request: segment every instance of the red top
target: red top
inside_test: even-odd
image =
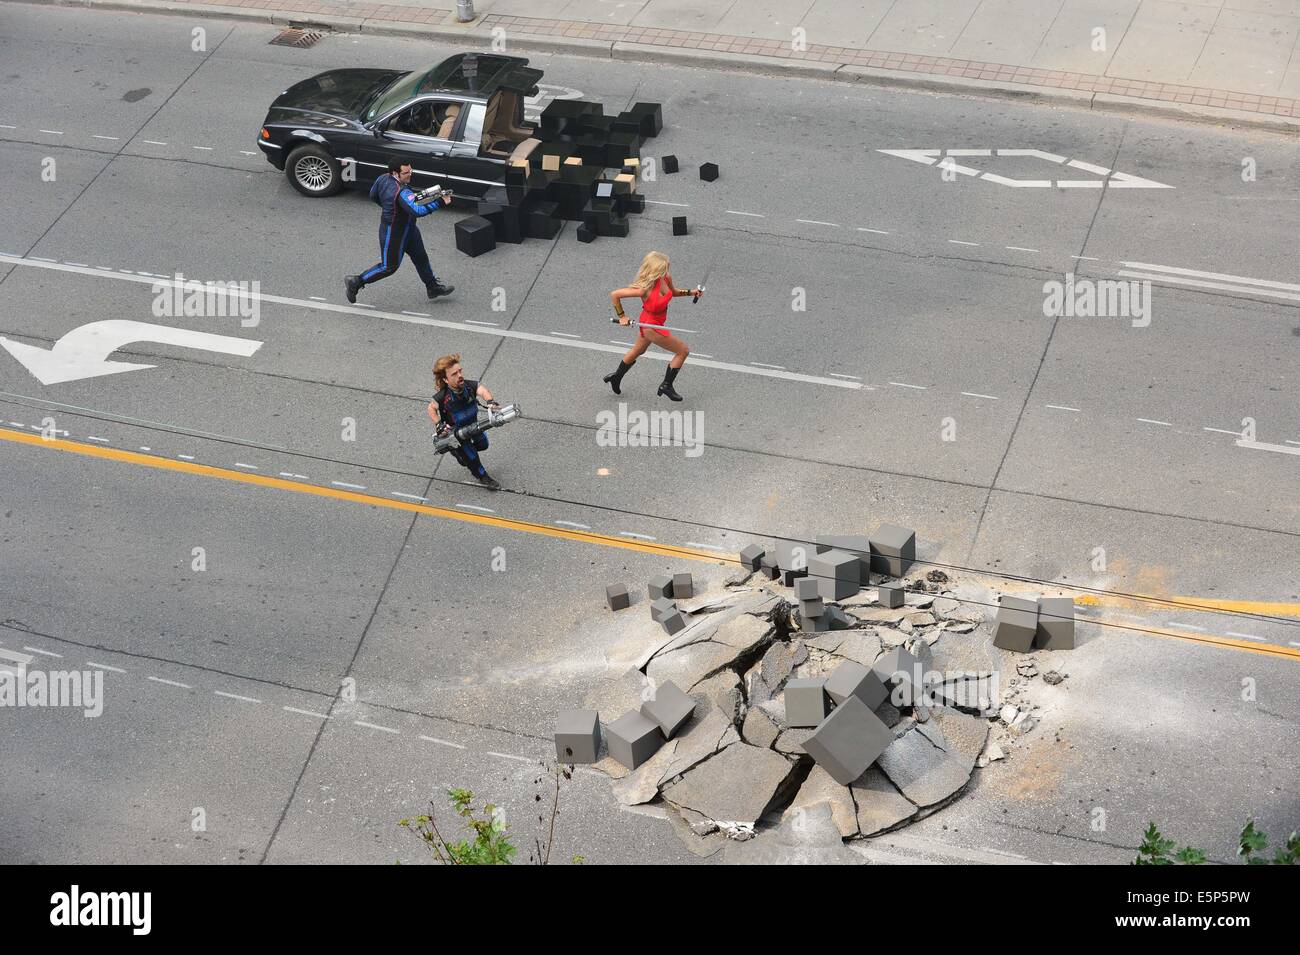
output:
[[[661,277],[654,285],[644,299],[639,320],[642,325],[665,325],[668,305],[673,297],[673,292],[670,286],[665,293],[662,289],[664,281]]]

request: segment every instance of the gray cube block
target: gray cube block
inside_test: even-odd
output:
[[[687,620],[680,610],[676,609],[664,615],[659,621],[664,630],[670,635],[674,635],[679,632],[687,626]]]
[[[665,576],[657,576],[649,581],[648,586],[648,593],[649,599],[653,600],[661,598],[673,598],[672,578]]]
[[[742,566],[751,572],[756,572],[760,570],[761,561],[764,555],[763,548],[755,544],[747,546],[740,551],[739,556]]]
[[[831,713],[802,744],[805,751],[841,785],[849,785],[866,771],[893,741],[893,733],[871,710],[861,699],[851,696]]]
[[[1031,650],[1038,626],[1037,604],[1030,602],[1035,608],[1032,612],[1008,603],[1008,599],[1004,597],[996,615],[994,626],[994,645],[1001,649],[1024,653]]]
[[[630,595],[626,586],[622,584],[607,585],[605,592],[608,608],[612,611],[616,611],[630,607]]]
[[[606,726],[606,741],[610,756],[629,769],[634,770],[653,756],[665,741],[658,724],[636,711],[630,711]]]
[[[681,599],[693,597],[693,580],[692,575],[688,572],[674,574],[672,578],[672,595],[674,599]]]
[[[828,702],[825,691],[825,678],[792,678],[787,681],[784,691],[784,700],[787,726],[809,728],[818,726],[825,718],[829,709]]]
[[[663,618],[676,609],[675,603],[671,600],[667,598],[658,598],[650,602],[650,611],[652,620],[657,623],[662,622]]]
[[[895,577],[903,577],[915,559],[915,536],[914,531],[894,525],[884,524],[870,535],[870,570]]]
[[[860,571],[860,562],[856,556],[839,550],[830,550],[812,556],[808,564],[809,576],[817,580],[820,594],[826,600],[842,600],[854,595],[859,591]]]
[[[1035,645],[1041,649],[1054,650],[1062,650],[1073,649],[1075,645],[1075,608],[1073,599],[1069,597],[1043,597],[1038,600],[1039,608]]]
[[[804,577],[795,581],[794,588],[796,598],[802,601],[809,600],[819,599],[821,596],[817,580],[811,577]]]
[[[822,598],[818,597],[810,600],[801,600],[799,608],[802,619],[809,619],[823,616],[826,611],[826,607]]]
[[[760,570],[763,575],[769,579],[775,580],[781,575],[774,554],[764,554],[760,559]]]
[[[879,602],[886,608],[895,609],[904,606],[904,590],[901,583],[881,583],[877,588]]]
[[[655,686],[653,698],[643,703],[640,710],[641,714],[656,724],[666,739],[671,739],[693,714],[696,702],[687,695],[671,680]]]
[[[822,535],[817,537],[815,546],[818,553],[823,553],[830,550],[839,550],[853,555],[858,559],[860,566],[859,584],[866,587],[869,583],[868,575],[870,568],[871,557],[870,540],[866,535]]]
[[[824,616],[829,622],[831,630],[850,629],[852,622],[848,616],[841,608],[832,605],[827,607]]]
[[[1020,610],[1037,615],[1039,608],[1039,601],[1036,599],[1004,594],[999,596],[998,601],[1000,607],[1006,607],[1011,609]]]
[[[919,694],[924,685],[925,667],[921,660],[900,646],[889,650],[873,664],[872,670],[888,688],[896,687],[900,690],[896,701],[902,705],[910,705],[923,699]]]
[[[778,567],[784,573],[790,572],[798,576],[803,576],[807,574],[808,562],[815,553],[813,545],[799,541],[788,541],[782,540],[775,542],[774,551]]]
[[[824,612],[819,615],[810,617],[804,616],[801,611],[798,618],[801,631],[812,633],[822,633],[829,632],[832,628],[832,618],[829,614]]]
[[[876,673],[856,661],[844,661],[832,672],[825,685],[826,692],[837,705],[842,705],[845,700],[851,697],[855,697],[861,700],[869,710],[873,710],[888,697],[888,693],[884,683]]]
[[[599,713],[593,710],[570,710],[561,713],[557,719],[554,736],[558,762],[568,764],[595,763],[598,758],[600,738]]]

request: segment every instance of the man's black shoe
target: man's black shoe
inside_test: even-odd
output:
[[[454,292],[454,286],[446,285],[439,282],[426,286],[428,297],[430,299],[435,299],[438,297],[448,295]]]
[[[488,474],[485,473],[477,478],[481,486],[493,491],[501,490],[501,485]]]
[[[360,277],[355,275],[346,277],[345,282],[345,291],[346,297],[349,303],[355,304],[357,293],[362,288]]]

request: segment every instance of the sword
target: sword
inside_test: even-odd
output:
[[[688,333],[697,333],[698,330],[685,329],[671,326],[642,323],[636,320],[631,320],[626,327],[640,327]],[[610,318],[611,323],[618,324],[618,319],[617,316]]]

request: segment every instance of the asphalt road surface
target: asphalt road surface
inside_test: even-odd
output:
[[[1281,135],[990,100],[558,56],[533,56],[551,83],[620,109],[636,100],[662,101],[666,126],[644,155],[678,154],[684,170],[641,185],[650,202],[628,239],[529,241],[471,260],[454,249],[451,211],[424,220],[425,244],[452,297],[429,303],[410,265],[348,306],[341,278],[374,262],[375,210],[362,193],[309,201],[263,159],[253,142],[269,101],[294,82],[331,67],[429,64],[446,54],[413,41],[332,35],[307,51],[270,46],[267,26],[6,4],[0,11],[0,337],[42,349],[91,321],[143,322],[221,336],[223,351],[127,335],[111,359],[148,367],[46,385],[11,353],[0,353],[0,649],[105,673],[105,712],[6,711],[0,861],[382,862],[419,860],[421,847],[395,825],[452,785],[484,792],[526,821],[554,715],[618,679],[628,663],[600,637],[603,586],[681,567],[662,547],[689,548],[707,578],[728,573],[721,560],[754,539],[865,531],[884,521],[916,528],[920,559],[983,581],[1052,581],[1096,590],[1062,704],[1018,759],[993,766],[959,803],[868,850],[875,860],[1125,862],[1152,817],[1228,859],[1246,813],[1271,832],[1293,828],[1297,809],[1300,603],[1300,280],[1297,275],[1300,145]],[[601,380],[632,336],[608,324],[608,290],[628,283],[648,248],[669,253],[678,285],[708,283],[699,305],[679,299],[669,314],[695,352],[677,381],[705,449],[601,447],[596,413],[618,405]],[[492,434],[485,461],[507,490],[492,495],[431,449],[427,413],[433,359],[447,352],[528,418]],[[663,817],[619,810],[601,776],[581,770],[566,791],[556,853],[601,862],[696,861]],[[175,277],[260,283],[258,319],[157,317],[152,283]],[[1150,280],[1147,317],[1044,317],[1045,285],[1065,278]],[[625,378],[628,408],[653,410],[663,357],[649,355]],[[1100,181],[1113,170],[1165,188],[1019,187],[994,179]],[[1217,613],[1116,594],[1221,602]],[[951,156],[908,158],[881,150],[966,150]],[[713,184],[693,172],[705,160],[722,167]],[[671,216],[687,215],[691,234],[673,238]],[[1095,806],[1109,810],[1105,832],[1088,825]],[[206,50],[191,49],[193,27],[206,28]]]

